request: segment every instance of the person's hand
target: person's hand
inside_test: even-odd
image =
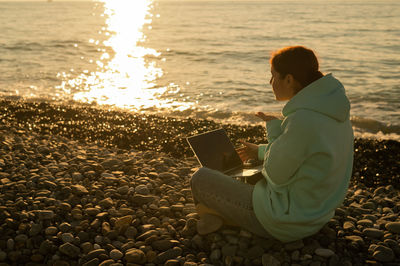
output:
[[[249,143],[244,141],[240,141],[244,146],[235,150],[238,152],[239,156],[243,162],[244,162],[250,159],[254,159],[257,160],[258,158],[258,146],[257,144]]]
[[[265,114],[262,112],[258,112],[254,115],[256,116],[263,120],[267,122],[273,120],[278,119],[278,118],[274,116],[270,116]]]

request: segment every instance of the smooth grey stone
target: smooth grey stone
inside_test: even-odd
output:
[[[14,239],[10,239],[12,238],[8,239],[6,245],[8,250],[13,250],[15,245],[15,243]]]
[[[234,256],[236,255],[237,250],[238,246],[229,244],[227,244],[222,247],[221,251],[224,257],[229,256],[233,257]]]
[[[343,229],[346,230],[351,230],[351,231],[355,229],[355,226],[353,222],[349,221],[345,221],[343,225]]]
[[[135,187],[135,193],[143,195],[148,195],[150,193],[148,187],[145,185],[139,185]]]
[[[37,212],[38,216],[39,219],[42,220],[48,220],[53,219],[55,215],[53,211],[51,210],[41,210]]]
[[[48,226],[50,227],[47,227],[44,231],[45,234],[51,236],[55,236],[53,235],[57,234],[58,230],[57,227],[53,226]]]
[[[59,225],[59,230],[64,233],[65,233],[71,230],[72,226],[68,223],[66,222],[64,222]]]
[[[63,233],[61,236],[62,241],[65,243],[70,242],[68,243],[72,243],[75,239],[74,236],[70,233]]]
[[[53,245],[51,241],[50,240],[46,240],[41,243],[39,248],[39,252],[44,255],[48,255],[51,251],[53,247]]]
[[[167,260],[174,259],[181,255],[182,253],[182,249],[178,247],[174,247],[174,248],[168,250],[157,255],[154,261],[154,263],[159,264],[165,263]]]
[[[79,248],[74,245],[70,243],[65,243],[59,247],[59,251],[64,254],[72,258],[76,258],[80,253],[80,248]]]
[[[262,265],[265,266],[280,266],[281,264],[279,260],[278,260],[273,256],[269,254],[264,254],[262,257]]]
[[[220,260],[221,256],[221,254],[222,254],[220,249],[215,249],[211,251],[210,258],[211,261],[216,261]]]
[[[389,262],[393,260],[394,260],[395,256],[393,251],[391,248],[381,245],[377,245],[379,246],[375,247],[372,257],[377,260],[383,262]]]
[[[362,245],[364,245],[364,241],[360,236],[354,235],[350,235],[352,236],[345,236],[345,239],[356,243]]]
[[[83,264],[82,266],[98,266],[100,262],[101,261],[97,258],[95,258]]]
[[[378,229],[372,228],[367,228],[362,231],[362,233],[363,235],[368,237],[370,238],[379,239],[383,237],[384,233],[384,231]]]
[[[246,257],[252,260],[253,259],[259,258],[263,255],[264,251],[264,249],[260,246],[255,246],[251,247],[248,251],[247,249],[246,256]]]
[[[331,249],[318,248],[315,250],[315,254],[322,257],[327,258],[328,258],[334,255],[335,254],[334,251],[330,250]]]
[[[72,193],[78,195],[76,196],[81,196],[85,195],[89,193],[87,189],[84,186],[80,185],[72,185],[71,187]]]
[[[174,243],[169,240],[157,240],[153,242],[152,242],[151,246],[156,250],[161,251],[165,251],[172,248],[173,244]]]
[[[146,232],[137,237],[137,240],[142,241],[143,241],[150,237],[150,236],[157,235],[158,235],[158,231],[154,230],[150,230]]]
[[[130,263],[142,264],[146,261],[146,257],[144,252],[139,249],[137,249],[133,248],[135,249],[130,249],[126,252],[124,257],[127,262]]]
[[[28,236],[24,234],[21,234],[17,235],[14,239],[16,243],[24,243],[28,240]]]
[[[114,249],[110,251],[110,258],[114,260],[118,260],[122,258],[123,257],[123,253],[117,249]]]
[[[300,249],[304,247],[304,244],[302,240],[299,240],[295,241],[285,244],[284,248],[286,249],[284,250],[291,251]]]
[[[357,221],[357,225],[360,225],[364,227],[371,227],[373,226],[373,222],[371,220],[367,219],[364,219]]]
[[[86,257],[87,260],[90,260],[94,258],[99,258],[101,254],[106,254],[106,253],[105,249],[103,249],[99,248],[101,249],[96,249],[89,252]]]
[[[388,222],[385,226],[385,228],[391,232],[391,233],[400,234],[400,222]]]
[[[39,234],[42,230],[43,228],[41,224],[32,224],[32,225],[29,231],[29,235],[31,236],[35,236]]]
[[[114,260],[110,259],[106,259],[108,260],[105,260],[98,265],[100,266],[111,266],[114,262]]]

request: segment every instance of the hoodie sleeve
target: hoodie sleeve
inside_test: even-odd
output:
[[[266,131],[267,141],[270,143],[274,141],[281,133],[281,126],[282,120],[276,119],[274,120],[273,120],[266,122]],[[264,160],[264,157],[268,144],[260,144],[258,150],[258,159],[260,160]]]
[[[281,126],[282,120],[276,119],[274,120],[273,120],[266,122],[266,130],[267,138],[268,142],[272,142],[282,133],[281,128]]]
[[[312,126],[309,119],[307,119],[307,115],[299,111],[287,117],[282,123],[282,133],[274,138],[274,134],[270,136],[272,141],[265,146],[264,165],[264,174],[268,180],[278,186],[286,184],[296,172],[302,164],[306,158],[310,143],[312,139],[312,134],[310,134]]]

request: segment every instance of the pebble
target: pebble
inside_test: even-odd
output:
[[[334,251],[330,250],[331,249],[318,248],[315,250],[315,254],[322,257],[327,258],[328,258],[334,255],[335,254]]]
[[[80,245],[82,246],[80,246],[83,252],[84,253],[86,254],[93,250],[93,244],[89,242],[85,242]]]
[[[74,245],[68,242],[61,245],[60,244],[59,251],[62,253],[70,257],[71,258],[76,258],[80,253],[80,249]]]
[[[395,256],[393,250],[383,245],[378,245],[378,246],[374,248],[373,254],[372,257],[377,260],[383,262],[389,262],[393,260],[394,260]]]
[[[384,233],[384,231],[378,229],[372,228],[367,228],[363,230],[362,233],[364,236],[376,239],[379,239],[383,237]]]
[[[70,242],[70,243],[74,241],[75,238],[74,237],[71,233],[63,233],[61,236],[62,241],[65,243]]]
[[[114,264],[114,260],[110,259],[109,260],[105,260],[98,265],[101,266],[110,266],[110,265]]]
[[[352,235],[350,236],[346,236],[345,239],[350,240],[352,242],[354,242],[361,245],[364,245],[364,241],[363,238],[359,237],[361,236],[356,235]]]
[[[219,261],[220,259],[222,254],[220,249],[215,249],[211,251],[210,258],[211,261]]]
[[[118,260],[122,258],[124,256],[122,252],[117,249],[114,249],[110,251],[110,258],[114,260]]]
[[[304,247],[304,244],[302,240],[297,240],[299,241],[295,241],[285,244],[284,249],[285,247],[285,250],[289,251],[296,250],[300,249]]]
[[[385,228],[391,232],[396,234],[400,234],[400,222],[388,222],[385,226]]]
[[[93,258],[95,259],[90,260],[82,265],[83,266],[98,266],[100,264],[100,260],[97,258]]]
[[[131,249],[126,252],[124,257],[126,261],[130,263],[143,264],[146,260],[146,256],[144,252],[142,250],[138,249]]]
[[[355,226],[353,222],[347,221],[345,223],[344,221],[343,228],[345,230],[351,230],[351,231],[355,229]]]
[[[59,227],[58,227],[61,232],[66,233],[64,232],[69,232],[71,229],[72,228],[70,224],[66,222],[64,222],[60,224]]]
[[[43,226],[40,224],[32,224],[30,229],[29,231],[29,235],[31,236],[35,236],[39,234],[43,229]]]
[[[18,243],[24,243],[28,240],[28,236],[24,234],[20,234],[15,237],[15,242]]]
[[[8,238],[7,242],[6,246],[7,244],[7,249],[9,250],[13,250],[15,245],[14,239],[9,239]]]
[[[135,193],[143,195],[148,195],[150,193],[148,187],[145,185],[139,185],[135,187]]]
[[[263,254],[262,259],[262,265],[265,266],[279,266],[281,265],[280,261],[276,259],[273,255],[267,254]]]
[[[114,204],[113,200],[111,198],[107,198],[102,200],[99,202],[99,205],[105,209],[107,209],[113,206]]]
[[[128,194],[129,190],[130,189],[128,185],[127,185],[117,188],[117,193],[122,194],[120,195],[124,195]]]
[[[155,259],[154,262],[154,263],[159,264],[165,263],[168,260],[173,259],[181,255],[182,253],[182,249],[178,247],[175,247],[173,248],[158,254]]]
[[[3,251],[0,250],[0,261],[5,261],[7,257],[7,253]]]
[[[51,210],[41,210],[37,212],[38,216],[39,219],[42,220],[48,220],[53,219],[55,215],[53,211]]]
[[[82,196],[89,193],[87,189],[84,186],[80,185],[73,185],[72,187],[71,185],[72,193],[77,195],[78,196]]]
[[[98,258],[102,255],[105,255],[106,253],[105,249],[97,248],[99,249],[95,249],[91,251],[87,254],[86,259],[90,260],[94,258]]]
[[[153,242],[152,242],[151,246],[156,250],[161,251],[165,251],[172,248],[173,244],[174,243],[170,240],[163,239],[165,240],[157,240]]]
[[[134,218],[130,215],[129,215],[122,217],[118,218],[115,222],[115,227],[118,229],[125,227],[128,227],[132,221],[133,219]]]

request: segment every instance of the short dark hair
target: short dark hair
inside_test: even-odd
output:
[[[318,60],[316,56],[312,50],[302,46],[288,46],[290,47],[285,47],[277,51],[273,52],[271,57],[270,62],[276,72],[278,72],[283,79],[287,74],[291,74],[304,88],[316,80],[322,77],[323,75],[319,70],[319,65]]]

